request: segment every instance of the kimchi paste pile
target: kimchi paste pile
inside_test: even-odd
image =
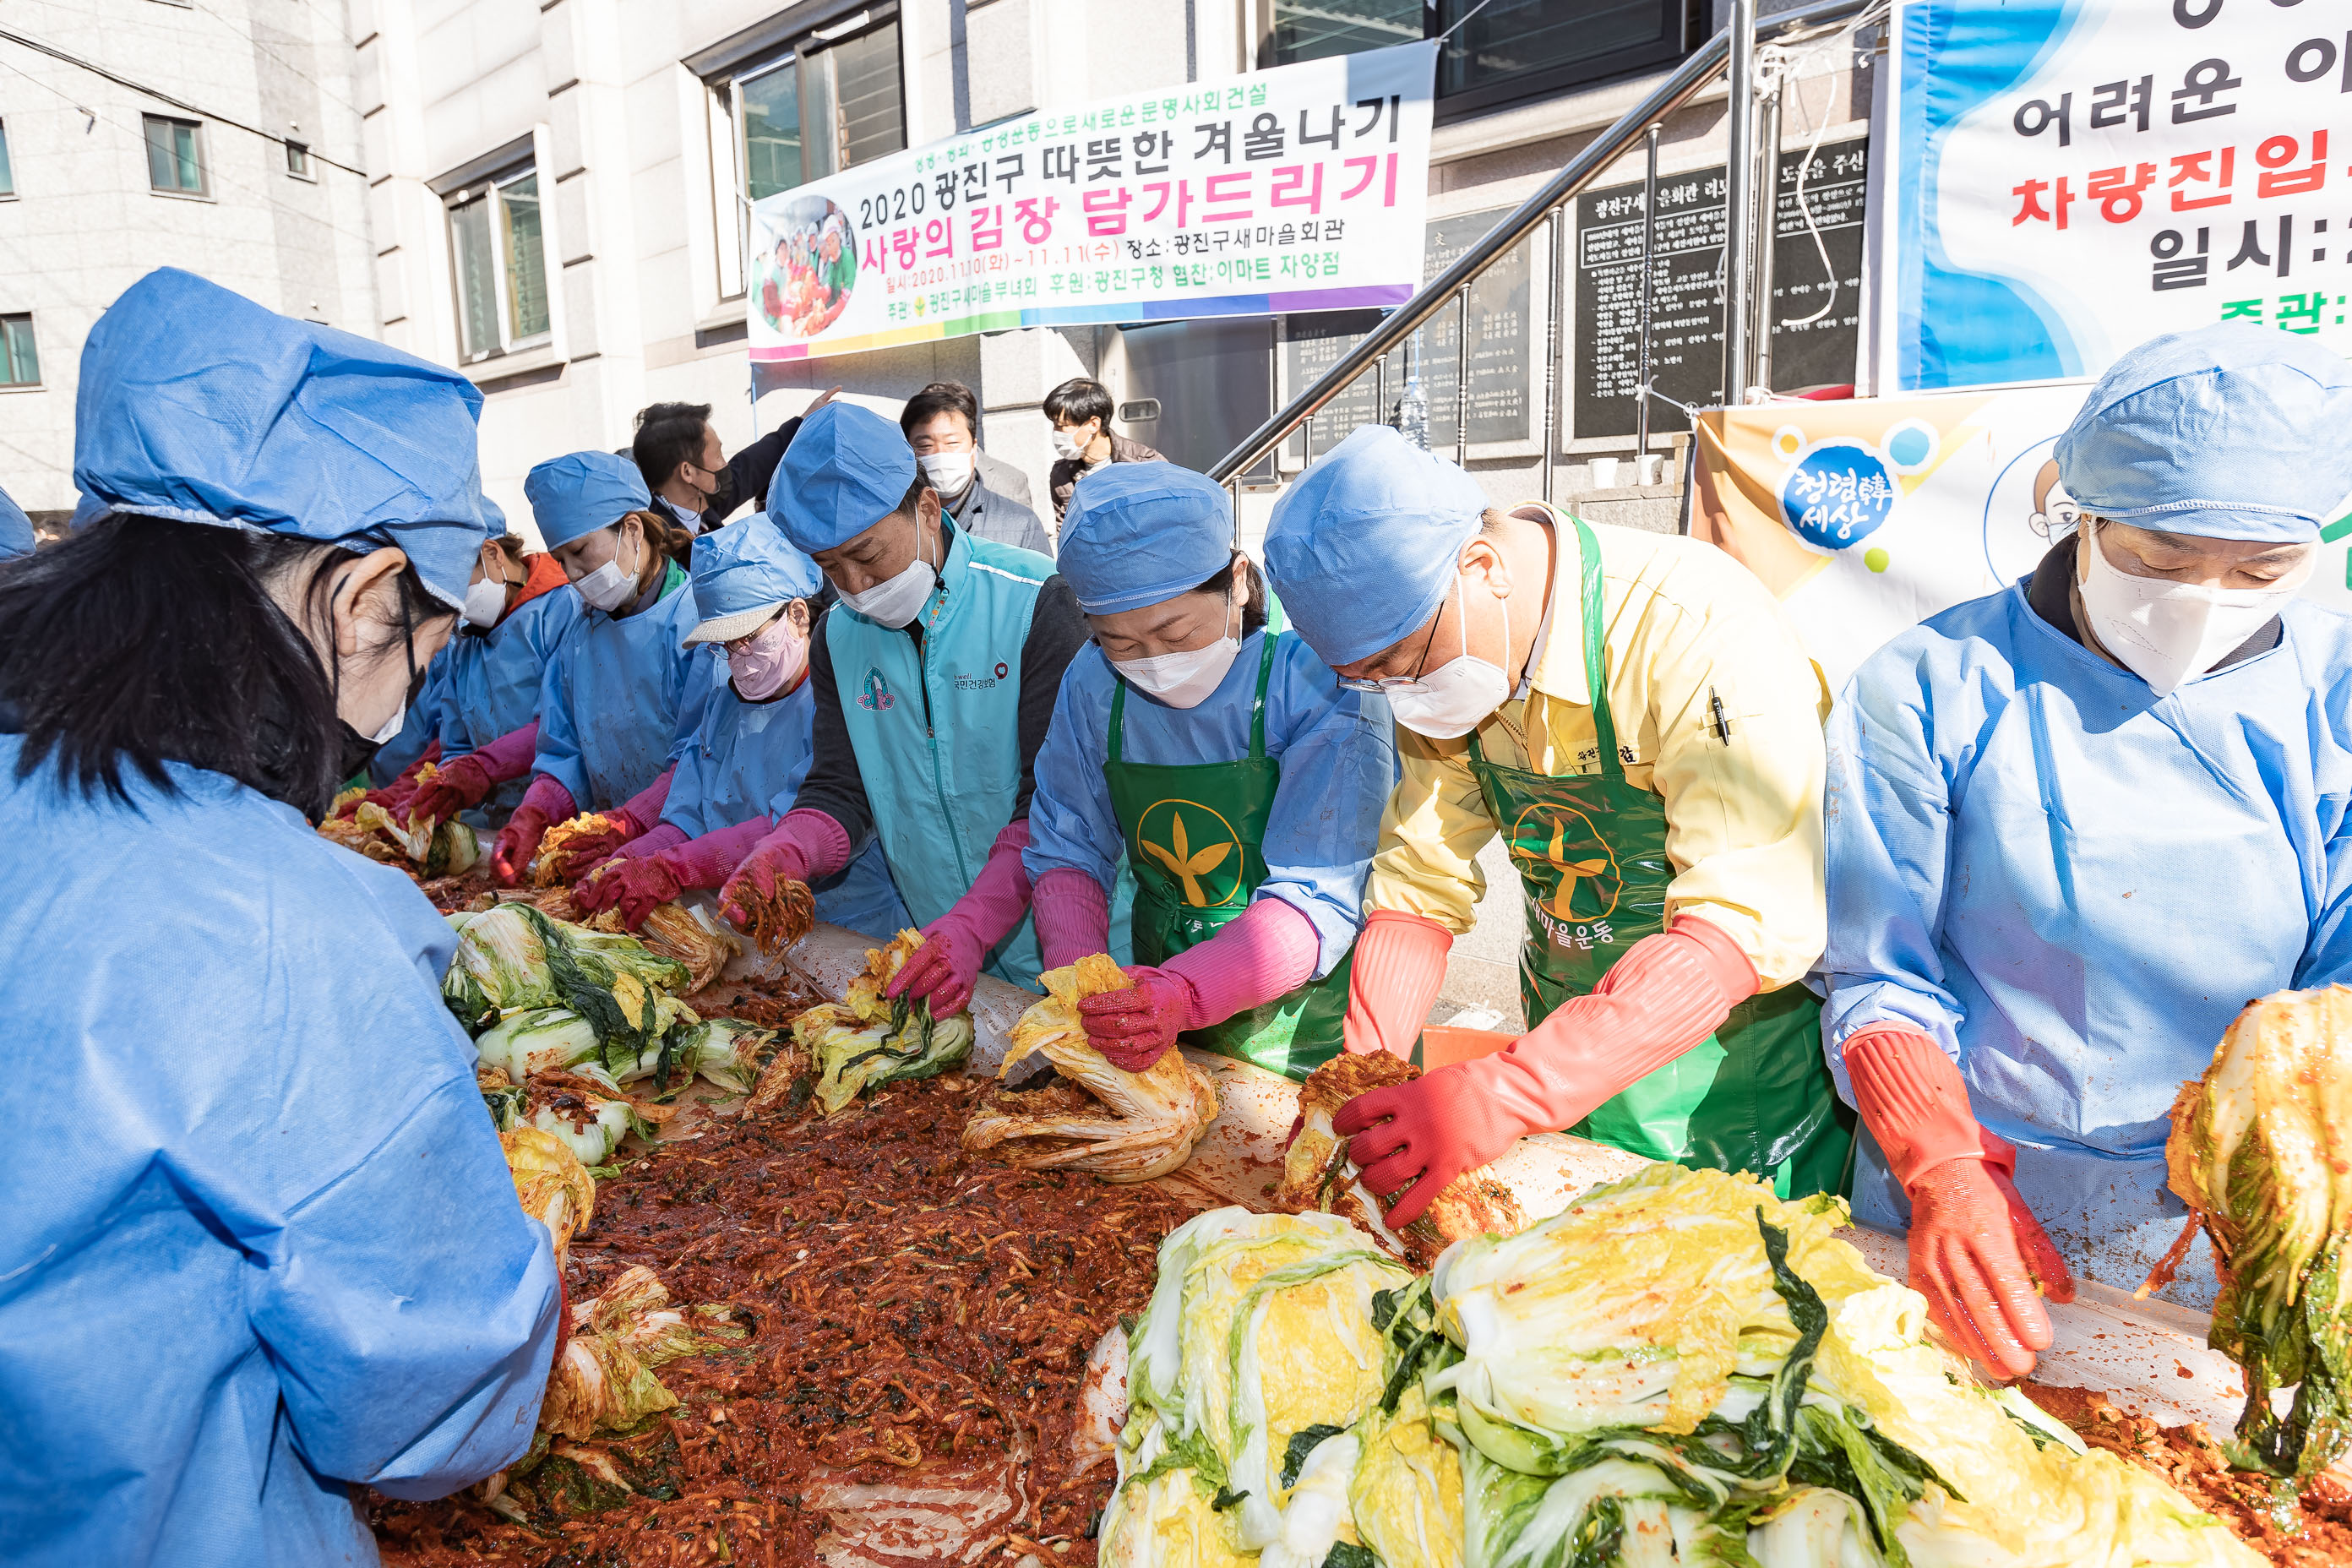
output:
[[[2282,1568],[2337,1568],[2352,1561],[2352,1496],[2330,1475],[2322,1475],[2300,1499],[2281,1503],[2269,1478],[2232,1469],[2217,1441],[2200,1422],[2169,1427],[2091,1391],[2027,1382],[2021,1386],[2029,1397],[2094,1446],[2160,1474],[2195,1504],[2222,1521],[2251,1547]]]
[[[634,1263],[651,1267],[677,1302],[727,1303],[751,1336],[738,1346],[664,1364],[658,1375],[680,1403],[633,1432],[556,1446],[500,1500],[528,1522],[503,1518],[469,1493],[427,1505],[373,1500],[371,1513],[387,1563],[422,1567],[489,1561],[533,1564],[815,1563],[820,1543],[840,1563],[999,1562],[1034,1551],[1048,1564],[1093,1563],[1092,1527],[1112,1479],[1108,1459],[1081,1469],[1071,1445],[1087,1356],[1103,1332],[1148,1302],[1160,1240],[1193,1210],[1157,1189],[974,1162],[958,1142],[982,1082],[950,1074],[887,1089],[828,1121],[795,1116],[719,1117],[599,1183],[593,1225],[572,1242],[571,1299],[584,1300]]]

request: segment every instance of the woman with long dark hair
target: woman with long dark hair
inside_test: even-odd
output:
[[[406,878],[320,838],[310,823],[401,718],[418,674],[448,635],[485,528],[474,455],[478,395],[461,376],[347,333],[284,318],[183,272],[158,270],[127,291],[91,331],[80,366],[75,476],[97,520],[0,575],[0,1011],[17,1060],[15,1143],[0,1191],[0,1400],[11,1436],[0,1493],[0,1538],[13,1564],[373,1562],[352,1488],[429,1499],[495,1473],[529,1445],[562,1312],[550,1236],[523,1214],[474,1083],[474,1055],[437,995],[455,937]]]

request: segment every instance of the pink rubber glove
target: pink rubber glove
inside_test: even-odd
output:
[[[569,791],[547,774],[535,776],[522,801],[497,837],[492,855],[493,870],[502,884],[512,887],[524,874],[550,825],[578,814]]]
[[[1321,945],[1311,921],[1283,900],[1270,897],[1255,900],[1244,911],[1209,938],[1158,966],[1129,966],[1126,972],[1136,983],[1131,989],[1089,996],[1080,1003],[1081,1020],[1091,1044],[1113,1065],[1128,1071],[1146,1071],[1185,1031],[1208,1026],[1283,995],[1311,977]]]
[[[1843,1050],[1857,1109],[1914,1205],[1908,1238],[1908,1284],[1928,1302],[1931,1318],[1960,1351],[2001,1379],[2027,1375],[2052,1342],[2052,1328],[2034,1286],[2062,1304],[2074,1299],[2072,1272],[2013,1184],[2015,1149],[1975,1122],[1959,1069],[1929,1037],[1914,1029],[1877,1026],[1850,1036]]]
[[[421,786],[409,803],[409,816],[428,816],[446,821],[459,811],[479,805],[501,784],[528,774],[536,752],[538,728],[536,720],[440,768],[434,780]]]
[[[923,930],[924,941],[884,991],[893,1000],[905,996],[928,999],[933,1018],[945,1018],[961,1010],[969,1001],[987,952],[1017,928],[1029,907],[1031,889],[1022,858],[1030,837],[1030,822],[1025,817],[1008,825],[996,837],[983,870],[950,911]]]
[[[774,898],[781,884],[818,880],[845,868],[851,856],[847,832],[830,815],[810,808],[794,808],[754,847],[725,881],[719,900],[720,913],[740,930],[749,931],[753,923],[751,906]]]
[[[690,842],[690,837],[684,829],[673,823],[663,821],[614,850],[612,859],[646,859]],[[756,820],[768,821],[763,817]]]
[[[1074,868],[1061,867],[1047,871],[1036,882],[1033,891],[1033,910],[1043,969],[1049,972],[1074,964],[1081,958],[1108,952],[1108,910],[1106,891],[1093,877]]]
[[[743,858],[775,825],[764,816],[689,840],[674,824],[664,824],[594,869],[575,891],[575,900],[589,910],[619,908],[625,929],[635,931],[656,905],[677,899],[688,889],[719,887]],[[644,857],[634,853],[637,847],[666,835],[673,836],[668,844]]]
[[[1641,940],[1612,966],[1591,994],[1570,1000],[1500,1053],[1442,1068],[1406,1083],[1359,1095],[1332,1118],[1336,1131],[1355,1139],[1351,1151],[1367,1188],[1395,1202],[1386,1215],[1392,1227],[1411,1224],[1455,1177],[1497,1157],[1526,1133],[1571,1127],[1613,1095],[1701,1043],[1759,984],[1751,963],[1727,933],[1699,917],[1684,915],[1666,931]]]
[[[658,824],[675,771],[674,764],[658,775],[652,784],[620,807],[602,815],[613,820],[593,831],[574,836],[566,842],[557,871],[563,880],[576,882],[592,868]]]
[[[1349,1005],[1344,1023],[1343,1048],[1349,1053],[1363,1054],[1383,1050],[1408,1061],[1443,983],[1453,935],[1437,921],[1400,910],[1376,910],[1370,914],[1354,947]]]

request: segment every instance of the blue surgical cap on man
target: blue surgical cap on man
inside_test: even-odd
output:
[[[2233,321],[2153,339],[2125,354],[2100,379],[2054,450],[2062,484],[2083,513],[2137,527],[2194,536],[2279,543],[2311,542],[2352,487],[2352,363],[2311,339]]]
[[[731,641],[758,630],[780,605],[793,599],[813,597],[819,592],[824,578],[814,560],[793,545],[767,514],[755,513],[699,538],[693,551],[691,579],[696,606],[704,618],[684,640],[687,644]]]
[[[363,552],[401,548],[427,589],[452,606],[461,605],[487,528],[478,478],[478,390],[462,374],[347,331],[283,316],[183,270],[160,268],[128,289],[91,328],[79,362],[74,482],[107,509],[186,522],[248,527]]]
[[[37,542],[34,529],[27,515],[4,489],[0,489],[0,563],[33,553]]]
[[[1195,589],[1232,563],[1234,523],[1225,490],[1205,476],[1164,461],[1108,465],[1079,479],[1071,498],[1056,551],[1056,567],[1069,583],[1082,612],[1109,614],[1161,603]]]
[[[894,423],[861,406],[835,402],[805,417],[785,453],[772,488],[771,513],[794,545],[812,554],[843,545],[898,510],[916,479],[919,466],[903,433]]]
[[[1362,426],[1304,472],[1275,506],[1265,544],[1267,570],[1289,620],[1328,666],[1346,666],[1392,647],[1432,618],[1453,585],[1459,550],[1477,531],[1489,500],[1465,471],[1417,447],[1390,426]]]
[[[629,512],[650,509],[651,496],[635,462],[608,451],[583,450],[551,459],[535,466],[526,477],[525,493],[545,546],[551,550],[617,523]]]

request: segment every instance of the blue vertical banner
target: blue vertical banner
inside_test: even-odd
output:
[[[1893,254],[1895,386],[1910,392],[2095,376],[2127,348],[2159,333],[2234,318],[2352,347],[2352,12],[2266,0],[1914,0],[1900,12]]]

